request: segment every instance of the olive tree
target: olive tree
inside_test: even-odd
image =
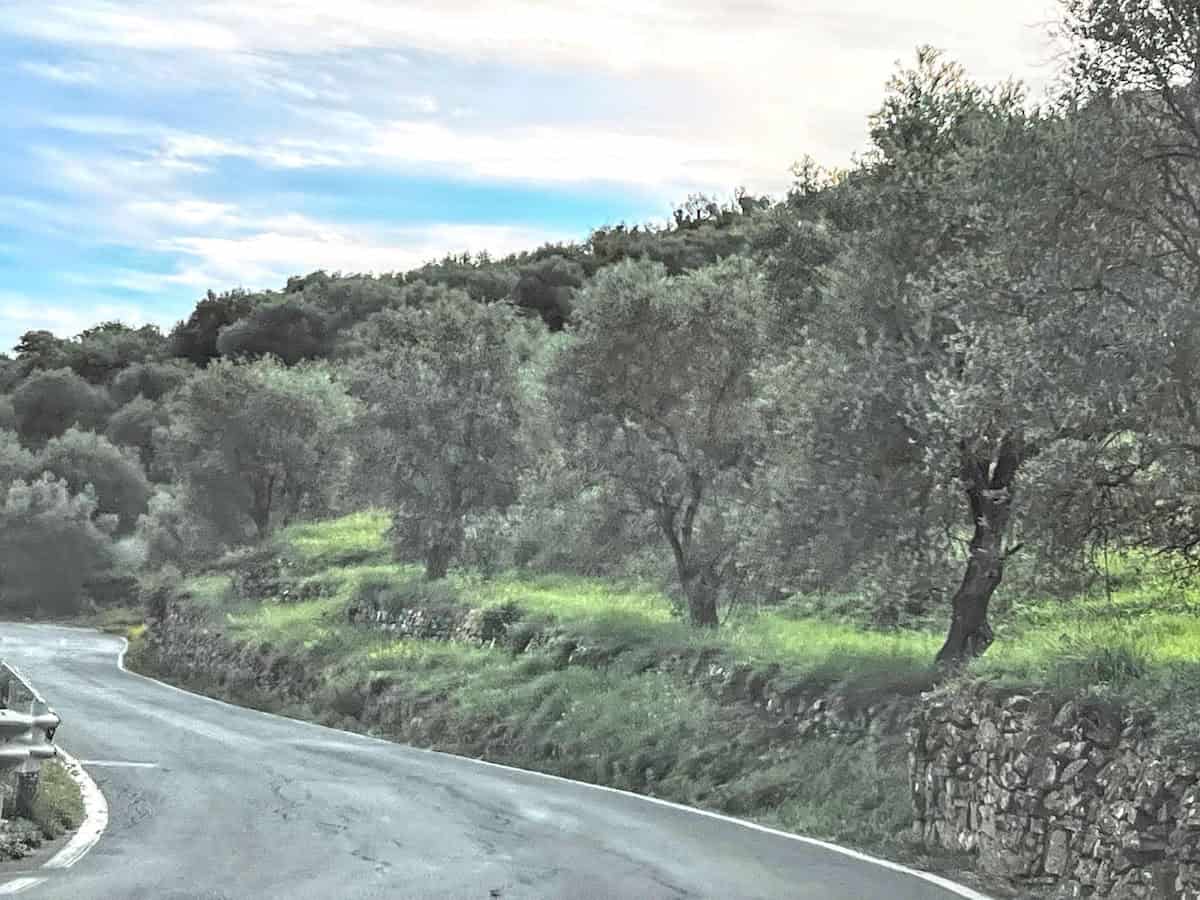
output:
[[[823,265],[819,301],[806,308],[803,351],[796,356],[795,384],[811,394],[809,467],[842,492],[843,525],[860,536],[860,557],[881,562],[904,534],[939,540],[963,570],[951,600],[951,623],[938,660],[951,665],[983,652],[993,639],[988,606],[1023,530],[1044,531],[1050,523],[1030,523],[1018,501],[1022,492],[1072,495],[1090,489],[1090,470],[1053,461],[1085,458],[1137,423],[1142,357],[1122,336],[1142,329],[1145,310],[1111,290],[1100,290],[1123,232],[1109,218],[1072,205],[1075,197],[1060,178],[1063,158],[1070,155],[1061,120],[1032,110],[1013,86],[982,89],[931,51],[921,51],[916,68],[897,75],[873,124],[874,153],[834,187],[826,205],[813,213],[842,246],[833,261]]]
[[[508,507],[515,499],[523,459],[518,344],[521,325],[510,306],[480,304],[454,290],[419,308],[383,310],[359,326],[361,344],[377,348],[356,362],[355,391],[366,405],[361,453],[365,461],[382,475],[382,488],[395,507],[394,530],[398,555],[414,554],[424,561],[427,579],[440,579],[463,550],[469,518]]]
[[[1118,541],[1160,548],[1193,567],[1200,561],[1200,520],[1195,472],[1200,459],[1200,314],[1195,299],[1200,289],[1200,7],[1189,0],[1149,0],[1135,4],[1116,0],[1070,0],[1064,4],[1062,31],[1067,40],[1070,65],[1064,104],[1079,125],[1074,145],[1076,162],[1064,175],[1087,206],[1119,224],[1125,234],[1119,253],[1112,252],[1099,286],[1146,312],[1140,328],[1125,329],[1124,340],[1137,344],[1145,367],[1141,404],[1147,418],[1121,443],[1127,452],[1106,466],[1102,477],[1116,511]]]
[[[169,425],[157,433],[157,453],[172,469],[191,507],[216,526],[224,538],[238,544],[249,536],[264,539],[277,524],[285,524],[303,509],[319,502],[344,453],[345,430],[355,407],[333,370],[323,365],[306,364],[288,368],[272,357],[250,363],[215,360],[176,391],[168,404]]]
[[[574,327],[547,377],[563,441],[578,467],[614,484],[640,508],[653,515],[661,537],[670,550],[692,624],[717,626],[719,593],[732,564],[738,534],[730,519],[736,498],[745,494],[753,478],[762,434],[762,411],[755,394],[755,373],[769,347],[769,326],[762,277],[746,259],[735,260],[672,278],[661,263],[624,261],[601,270],[578,298]]]

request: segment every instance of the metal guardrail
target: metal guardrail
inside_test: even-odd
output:
[[[28,814],[28,808],[36,792],[41,763],[57,756],[57,749],[52,743],[55,732],[61,720],[27,679],[13,665],[0,661],[0,777],[4,782],[5,793],[12,792],[17,814]]]

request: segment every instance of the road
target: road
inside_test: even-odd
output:
[[[18,665],[64,719],[56,740],[87,767],[108,800],[110,822],[98,844],[70,870],[24,872],[46,877],[22,897],[67,900],[270,898],[337,900],[344,898],[462,898],[472,900],[532,898],[686,898],[822,900],[946,900],[974,895],[782,835],[616,792],[397,745],[214,702],[118,669],[119,640],[96,632],[47,626],[0,624],[0,656]]]

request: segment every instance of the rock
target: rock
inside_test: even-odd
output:
[[[1043,870],[1049,874],[1060,876],[1066,873],[1070,847],[1071,835],[1064,830],[1056,830],[1050,833],[1047,843],[1046,852],[1043,864]]]

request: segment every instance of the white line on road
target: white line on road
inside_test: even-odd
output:
[[[158,763],[149,762],[106,760],[81,760],[80,765],[90,767],[123,768],[137,768],[150,769],[159,767]]]
[[[24,877],[11,880],[0,885],[0,895],[15,895],[27,889],[43,883],[46,879],[33,877]]]

